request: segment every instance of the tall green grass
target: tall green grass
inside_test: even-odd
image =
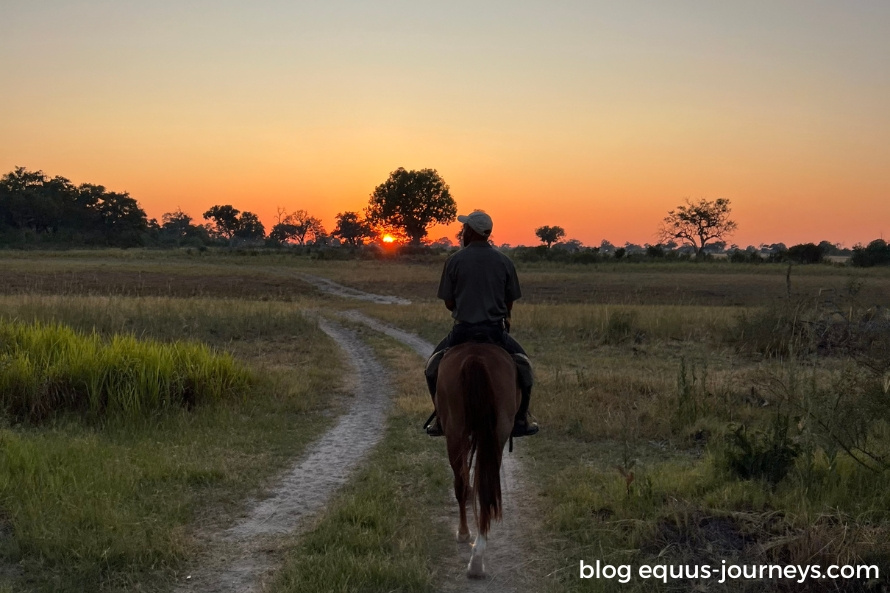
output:
[[[107,341],[95,333],[83,334],[59,323],[26,323],[13,321],[0,323],[0,406],[5,414],[15,420],[38,423],[61,411],[80,412],[95,420],[111,417],[136,418],[177,407],[192,407],[242,394],[251,382],[251,373],[227,354],[214,353],[207,345],[191,342],[177,342],[166,344],[151,340],[139,340],[129,335],[116,335]]]

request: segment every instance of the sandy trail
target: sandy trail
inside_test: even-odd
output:
[[[351,331],[322,320],[319,325],[345,352],[354,377],[354,396],[348,409],[335,426],[314,443],[287,473],[283,475],[266,498],[251,505],[246,514],[224,533],[208,535],[208,550],[201,570],[192,575],[178,591],[198,591],[210,593],[261,591],[280,561],[279,555],[283,537],[305,528],[308,519],[320,511],[335,491],[347,481],[351,474],[384,434],[379,428],[385,424],[390,392],[386,372],[369,349]]]
[[[523,454],[522,439],[515,441],[514,453],[504,453],[502,468],[503,518],[501,522],[493,524],[489,537],[486,562],[489,575],[487,579],[476,581],[467,579],[465,573],[470,551],[468,544],[453,543],[452,554],[442,559],[436,576],[440,591],[449,593],[459,591],[485,591],[495,593],[515,593],[544,590],[543,585],[540,581],[533,552],[533,536],[530,518],[534,516],[533,502],[522,471],[522,461],[530,462]],[[340,313],[341,317],[354,322],[361,323],[374,330],[385,334],[407,345],[425,359],[432,353],[434,346],[420,337],[384,323],[353,310]],[[450,509],[443,509],[441,520],[447,522],[451,530],[456,532],[458,517],[456,500]],[[449,496],[453,500],[453,491],[449,488]],[[471,514],[471,531],[475,533]],[[423,370],[418,365],[418,377]],[[447,457],[443,457],[443,463],[447,464]]]
[[[314,286],[320,291],[330,295],[382,304],[410,305],[412,301],[398,297],[374,294],[365,292],[338,284],[328,279],[310,274],[300,273],[297,277]]]

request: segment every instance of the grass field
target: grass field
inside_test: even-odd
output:
[[[808,590],[877,590],[890,584],[890,413],[886,309],[890,304],[890,273],[884,269],[858,270],[834,266],[794,266],[788,279],[786,266],[710,264],[519,265],[524,294],[514,310],[514,335],[531,354],[537,378],[532,407],[543,428],[540,435],[521,444],[534,452],[539,519],[548,541],[538,546],[552,590],[689,590],[691,583],[578,579],[578,561],[618,564],[874,564],[882,570],[878,581],[810,581]],[[57,323],[100,336],[131,335],[164,343],[196,340],[239,361],[257,380],[244,397],[190,409],[169,410],[140,421],[93,422],[71,411],[38,424],[7,418],[0,422],[0,553],[6,565],[0,574],[14,590],[81,590],[84,583],[101,583],[102,590],[168,590],[172,578],[195,554],[193,532],[230,514],[329,423],[329,411],[336,407],[338,352],[312,321],[311,314],[353,308],[437,342],[447,331],[451,319],[434,296],[442,261],[321,261],[280,255],[131,251],[3,254],[0,264],[0,319]],[[306,583],[329,583],[329,590],[433,590],[435,543],[428,543],[422,512],[442,503],[442,481],[449,479],[443,453],[416,431],[429,407],[418,363],[382,341],[376,346],[399,378],[396,404],[379,450],[288,558],[274,591],[316,590]],[[407,306],[376,305],[323,296],[299,278],[302,273],[322,276],[362,290],[412,299]],[[789,583],[739,580],[729,587],[701,581],[704,590],[789,590]],[[373,542],[367,532],[349,534],[355,524],[373,525]]]
[[[205,300],[152,297],[57,295],[14,295],[0,298],[0,317],[30,322],[59,323],[113,342],[130,335],[176,345],[195,339],[242,362],[252,377],[235,398],[131,416],[99,418],[72,408],[36,421],[6,416],[0,421],[0,526],[0,555],[6,564],[0,575],[16,591],[129,591],[138,585],[143,590],[164,591],[180,569],[197,554],[195,532],[228,521],[224,517],[236,514],[248,495],[254,494],[330,423],[330,411],[335,408],[340,365],[337,351],[315,324],[290,303],[237,300]]]

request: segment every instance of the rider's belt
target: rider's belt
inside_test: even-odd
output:
[[[505,329],[505,324],[503,319],[495,321],[487,321],[472,323],[459,321],[455,321],[454,325],[470,331],[477,329],[483,329],[496,328]]]

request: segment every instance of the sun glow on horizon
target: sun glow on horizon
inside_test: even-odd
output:
[[[396,240],[391,235],[387,234],[382,239],[383,242],[389,244],[393,243]]]

